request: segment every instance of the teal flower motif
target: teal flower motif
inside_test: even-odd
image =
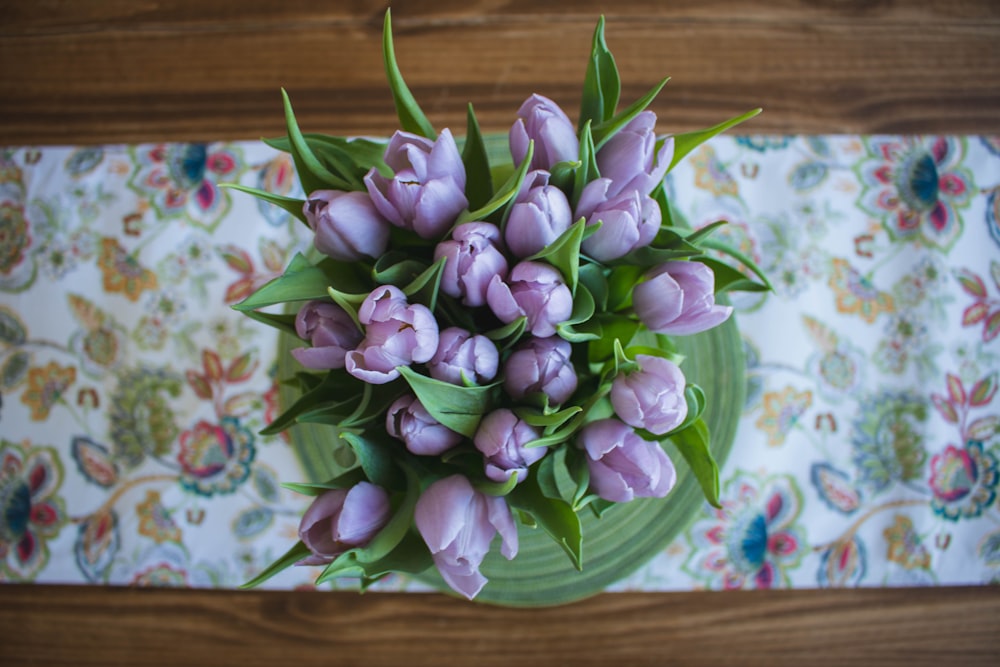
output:
[[[957,210],[968,205],[976,189],[970,172],[961,166],[965,143],[958,138],[940,137],[929,140],[905,137],[874,137],[866,141],[869,156],[854,167],[863,186],[858,206],[866,212],[880,219],[891,237],[901,240],[916,240],[929,247],[947,251],[962,233],[962,222]]]
[[[928,415],[927,399],[913,393],[885,391],[861,401],[861,410],[853,425],[852,442],[854,449],[853,460],[858,469],[860,483],[876,493],[882,491],[894,482],[912,482],[921,478],[926,460],[923,427]]]
[[[1000,476],[997,459],[993,454],[984,450],[982,441],[969,441],[963,449],[949,444],[944,451],[931,458],[931,472],[929,484],[934,496],[930,506],[935,514],[952,521],[980,516],[983,510],[991,505],[996,497],[996,489]]]
[[[763,153],[772,150],[779,150],[788,146],[792,141],[792,137],[787,135],[743,135],[735,138],[737,144],[755,151]]]
[[[181,485],[187,489],[203,496],[232,493],[249,477],[251,464],[255,456],[254,436],[248,429],[241,425],[236,417],[224,416],[218,425],[203,420],[180,435],[180,450],[178,460],[182,468]]]

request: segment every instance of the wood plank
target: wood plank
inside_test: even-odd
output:
[[[277,7],[256,1],[236,13],[228,3],[180,1],[140,5],[131,2],[71,3],[61,12],[34,9],[47,3],[7,3],[10,18],[0,32],[0,144],[81,143],[124,141],[250,139],[282,132],[278,88],[288,88],[303,125],[309,130],[343,134],[391,132],[397,125],[382,71],[380,41],[382,3],[364,2],[320,10],[303,1]],[[744,131],[789,133],[1000,132],[1000,92],[993,83],[1000,68],[1000,4],[991,2],[913,3],[726,2],[630,3],[609,14],[607,34],[625,81],[624,100],[639,96],[665,74],[674,78],[652,107],[660,114],[662,131],[681,131],[703,126],[760,105],[766,111]],[[575,111],[597,3],[481,2],[463,10],[458,3],[408,3],[396,9],[397,52],[408,81],[436,126],[463,127],[465,103],[472,101],[486,131],[506,131],[521,100],[537,90]]]
[[[463,665],[487,667],[521,661],[533,665],[718,665],[722,664],[817,665],[874,664],[883,665],[994,664],[1000,647],[1000,590],[993,588],[960,588],[645,594],[607,594],[563,607],[519,610],[476,605],[438,595],[295,592],[248,592],[7,585],[0,587],[0,664],[89,665],[141,667],[166,664],[233,665],[405,665],[409,667]]]

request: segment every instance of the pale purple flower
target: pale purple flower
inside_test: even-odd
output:
[[[456,327],[450,327],[440,332],[438,348],[434,356],[427,364],[430,375],[436,379],[458,385],[464,385],[466,380],[470,383],[480,385],[488,382],[496,376],[499,364],[499,353],[495,344],[485,336],[480,334],[474,335],[463,329]]]
[[[404,395],[395,401],[388,410],[386,416],[386,429],[389,435],[403,441],[410,452],[419,455],[439,455],[460,443],[462,439],[461,434],[451,430],[441,424],[429,413],[418,399],[411,395]]]
[[[315,233],[313,241],[317,250],[335,259],[346,261],[355,261],[366,257],[377,258],[385,252],[389,238],[389,222],[379,213],[368,194],[363,192],[345,192],[321,189],[310,194],[303,207],[303,212],[309,225]]]
[[[637,497],[665,497],[676,481],[676,470],[660,444],[642,439],[631,427],[617,419],[611,418],[592,422],[583,428],[578,435],[578,445],[586,451],[591,488],[600,497],[613,502],[628,502]]]
[[[483,222],[470,222],[459,225],[452,231],[452,239],[440,242],[435,249],[434,259],[446,258],[439,288],[447,294],[457,298],[461,297],[465,305],[476,307],[486,304],[486,291],[491,280],[496,276],[503,278],[507,277],[508,265],[506,259],[498,247],[500,240],[500,231],[494,224]]]
[[[643,195],[649,195],[663,179],[673,157],[674,147],[674,137],[667,137],[658,152],[655,147],[656,141],[655,131],[656,117],[652,111],[642,111],[623,128],[610,138],[597,153],[596,159],[600,175],[612,180],[613,184],[609,191],[609,197],[633,189]]]
[[[629,190],[613,196],[609,194],[612,183],[608,178],[599,178],[587,184],[584,188],[576,209],[576,218],[586,218],[588,226],[601,222],[601,227],[582,242],[582,249],[586,254],[599,261],[608,261],[619,258],[636,249],[647,246],[655,237],[661,224],[661,211],[655,200],[634,190]]]
[[[450,130],[444,129],[435,141],[410,133],[398,131],[392,136],[385,151],[384,160],[394,173],[393,178],[385,178],[373,167],[363,180],[375,206],[382,215],[396,226],[414,231],[424,239],[438,239],[445,234],[468,203],[464,190],[466,182],[465,169]]]
[[[318,565],[330,563],[340,554],[350,549],[365,546],[387,523],[391,515],[391,507],[389,497],[385,489],[363,481],[348,489],[332,489],[317,496],[303,515],[298,531],[299,537],[313,554],[298,562],[299,565]]]
[[[532,393],[541,393],[547,396],[550,405],[558,405],[569,399],[577,388],[578,379],[571,357],[572,348],[569,342],[557,336],[544,338],[532,338],[518,346],[504,364],[504,388],[507,394],[515,400],[519,400]]]
[[[503,498],[490,496],[475,490],[465,475],[455,475],[433,482],[421,495],[415,507],[414,521],[433,558],[435,565],[445,581],[453,589],[471,601],[488,581],[478,570],[489,549],[495,534],[499,533],[502,541],[501,554],[510,561],[516,556],[518,549],[518,536],[512,513]]]
[[[549,184],[550,173],[540,170],[528,173],[520,192],[509,212],[504,234],[507,247],[515,256],[523,258],[537,253],[554,241],[569,228],[572,222],[572,211],[566,196],[559,188]]]
[[[375,288],[363,301],[358,312],[359,321],[365,327],[365,337],[357,348],[347,353],[345,360],[345,369],[352,375],[370,384],[384,384],[397,378],[400,374],[396,367],[429,361],[436,351],[439,339],[438,325],[431,311],[421,304],[409,304],[404,293],[391,284]]]
[[[530,140],[535,142],[530,168],[550,170],[557,163],[567,161],[576,161],[579,157],[579,142],[572,123],[568,117],[554,101],[541,95],[533,94],[522,105],[518,111],[518,116],[509,133],[509,144],[515,166],[519,166],[526,156]]]
[[[295,327],[297,335],[302,339],[310,343],[311,347],[297,348],[290,351],[294,358],[306,368],[318,370],[344,368],[346,353],[357,345],[362,338],[361,333],[348,314],[339,306],[333,303],[315,300],[307,303],[301,307],[295,318]]]
[[[670,261],[648,271],[643,281],[636,285],[633,291],[633,305],[636,315],[650,330],[670,335],[686,335],[698,333],[712,328],[724,322],[732,314],[732,307],[716,305],[714,295],[714,275],[711,269],[702,263],[694,261]]]
[[[566,321],[572,313],[572,295],[560,272],[550,265],[541,262],[523,261],[512,269],[506,282],[496,275],[488,286],[487,301],[492,312],[503,322],[509,323],[524,315],[527,319],[527,330],[537,337],[547,337],[556,333],[556,326]]]
[[[518,484],[525,479],[529,467],[545,455],[547,448],[543,447],[528,448],[524,445],[541,437],[540,431],[522,420],[512,411],[504,407],[490,413],[481,420],[473,439],[475,447],[485,456],[485,474],[489,479],[499,482],[506,482],[516,471]]]
[[[644,429],[656,435],[664,435],[679,426],[687,416],[687,404],[684,395],[686,380],[681,370],[676,364],[665,358],[640,354],[634,358],[640,369],[629,373],[619,373],[612,384],[610,399],[615,412],[620,419],[631,426]]]

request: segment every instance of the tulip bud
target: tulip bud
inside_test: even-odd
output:
[[[461,434],[451,430],[441,424],[427,412],[422,403],[412,395],[405,395],[396,400],[387,411],[386,420],[386,429],[389,435],[403,441],[410,452],[419,455],[439,455],[460,443],[462,439]]]
[[[578,444],[586,451],[591,487],[600,497],[613,502],[628,502],[637,497],[665,497],[676,481],[676,471],[663,449],[656,443],[647,441],[638,436],[631,427],[616,419],[611,418],[592,422],[583,428],[578,435]]]
[[[579,159],[579,141],[571,121],[558,105],[550,99],[533,93],[522,105],[518,111],[518,116],[509,133],[510,150],[515,166],[519,166],[527,154],[529,142],[534,140],[534,149],[530,168],[550,170],[555,164],[565,161],[575,161]]]
[[[572,296],[559,271],[550,265],[541,262],[523,261],[514,267],[508,277],[508,283],[503,282],[499,276],[495,276],[490,283],[487,292],[487,301],[494,314],[503,322],[509,323],[522,316],[527,317],[527,330],[537,337],[547,337],[556,333],[556,325],[566,321],[572,313]]]
[[[542,393],[547,396],[550,405],[558,405],[568,400],[577,388],[578,378],[570,356],[572,351],[570,343],[556,336],[545,338],[532,338],[518,346],[504,364],[504,388],[508,395],[515,400],[519,400],[532,393]]]
[[[546,452],[546,447],[526,448],[526,444],[541,437],[539,430],[520,419],[511,410],[503,408],[491,412],[482,419],[474,436],[474,445],[485,456],[485,474],[489,479],[499,482],[506,482],[514,472],[518,473],[518,484],[526,478],[528,467],[543,457]]]
[[[390,284],[375,289],[363,301],[358,313],[360,323],[365,326],[365,337],[357,348],[347,353],[345,357],[345,369],[352,375],[370,384],[384,384],[397,378],[400,374],[396,367],[429,361],[436,351],[439,339],[438,325],[431,311],[421,304],[409,304],[402,291]]]
[[[474,489],[468,479],[461,475],[455,475],[433,482],[418,499],[414,513],[414,523],[431,552],[434,563],[445,581],[453,590],[472,600],[488,581],[478,570],[489,549],[495,534],[499,533],[502,539],[501,554],[510,561],[516,556],[518,549],[518,536],[512,513],[502,497],[488,496]]]
[[[441,279],[440,287],[445,293],[457,298],[461,297],[466,305],[476,307],[486,304],[486,293],[489,283],[495,276],[506,278],[508,268],[507,261],[497,246],[500,240],[500,231],[495,225],[484,222],[470,222],[457,226],[452,233],[452,239],[438,243],[434,254],[435,260],[445,257],[445,264]]]
[[[375,206],[382,215],[396,226],[414,231],[424,239],[438,239],[446,233],[462,210],[469,204],[464,192],[466,177],[463,163],[451,133],[445,128],[434,142],[414,134],[397,131],[390,140],[384,155],[385,162],[395,173],[391,179],[382,176],[374,167],[365,177],[364,182]]]
[[[298,336],[311,343],[312,347],[292,349],[291,353],[297,361],[305,367],[316,370],[344,368],[346,353],[357,345],[363,337],[346,311],[336,304],[317,300],[306,303],[298,312],[295,319],[295,328]]]
[[[350,549],[366,545],[387,523],[391,514],[390,498],[385,490],[368,482],[360,482],[349,489],[332,489],[317,496],[302,517],[299,528],[299,537],[313,554],[298,562],[302,565],[318,565],[330,563],[340,554]]]
[[[312,192],[302,208],[307,222],[315,233],[313,242],[318,251],[340,261],[356,261],[365,257],[377,258],[385,252],[389,238],[389,222],[379,213],[368,194],[363,192],[344,192],[328,190]]]
[[[434,356],[428,363],[428,370],[433,378],[458,385],[464,385],[466,380],[474,384],[485,384],[496,376],[499,363],[499,353],[495,344],[483,335],[472,335],[467,331],[457,327],[450,327],[440,332],[438,348]]]
[[[605,178],[599,178],[589,183],[584,189],[577,207],[577,218],[586,217],[588,226],[601,222],[600,228],[582,241],[582,248],[585,253],[599,261],[608,261],[619,258],[636,249],[647,246],[655,237],[660,228],[661,216],[659,206],[653,199],[634,190],[627,191],[611,197],[606,197],[612,182]]]
[[[536,171],[528,174],[525,180],[525,184],[510,210],[505,229],[504,236],[508,249],[517,257],[527,257],[537,253],[554,241],[569,228],[572,222],[572,212],[566,196],[559,188],[548,184],[550,173],[543,171]]]
[[[642,195],[649,195],[663,179],[673,157],[674,145],[673,137],[666,138],[659,151],[655,150],[656,138],[654,131],[657,116],[651,111],[642,111],[623,128],[611,137],[597,153],[596,159],[600,175],[612,180],[612,184],[608,194],[613,197],[622,192],[633,190],[637,191]]]
[[[610,397],[615,412],[620,419],[631,426],[644,429],[656,435],[664,435],[679,426],[687,416],[687,405],[684,394],[686,381],[681,369],[674,363],[664,358],[639,354],[635,360],[640,369],[629,373],[620,373],[613,382]]]
[[[671,261],[654,268],[645,275],[645,280],[636,285],[633,291],[633,305],[636,315],[650,330],[670,335],[686,335],[698,333],[712,328],[724,322],[732,314],[732,307],[716,305],[714,295],[714,275],[711,269],[702,263],[694,261]]]

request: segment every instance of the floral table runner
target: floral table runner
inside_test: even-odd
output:
[[[722,510],[705,506],[679,539],[615,590],[648,590],[981,584],[1000,579],[1000,398],[1000,139],[985,137],[740,136],[716,138],[683,161],[667,178],[675,207],[694,228],[725,218],[722,234],[756,260],[776,283],[773,295],[741,295],[735,305],[748,360],[748,391],[734,451],[722,471]],[[232,181],[295,197],[291,159],[258,143],[13,148],[0,153],[0,581],[236,587],[286,550],[307,501],[278,484],[306,479],[286,439],[257,434],[277,409],[276,334],[228,307],[282,271],[292,254],[305,248],[308,232],[280,209],[218,186]],[[318,570],[295,567],[266,584],[275,588],[309,587]],[[418,591],[415,581],[393,576],[376,588]]]

